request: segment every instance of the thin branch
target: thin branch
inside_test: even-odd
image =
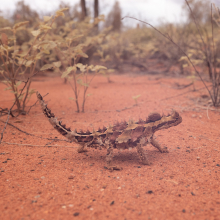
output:
[[[31,107],[30,105],[29,111],[28,109],[27,113],[28,115],[30,111],[32,107],[33,107],[38,103],[38,99]],[[47,93],[47,94],[42,97],[44,97],[48,95],[50,93]]]
[[[26,144],[13,143],[5,142],[4,141],[1,143],[11,145],[25,146],[38,147],[45,147],[45,145],[40,145]],[[48,145],[48,147],[62,147],[75,148],[79,148],[77,147],[72,146],[60,145]]]
[[[207,118],[210,120],[208,112],[210,105],[210,103],[207,107]]]
[[[123,20],[125,18],[130,18],[146,24],[153,28],[155,30],[159,33],[164,37],[174,44],[177,48],[178,47],[179,50],[186,56],[190,63],[193,67],[195,71],[203,83],[209,93],[213,103],[214,103],[214,101],[211,93],[206,84],[202,78],[200,74],[197,70],[195,66],[192,62],[188,55],[187,56],[186,52],[182,51],[184,50],[168,36],[167,36],[160,31],[152,25],[144,21],[137,19],[133,17],[127,16],[124,17],[120,20]]]
[[[7,124],[13,127],[19,131],[27,135],[43,139],[57,141],[63,141],[71,143],[69,142],[71,141],[64,139],[50,138],[45,138],[32,134],[22,130],[14,125],[8,122],[7,123]],[[6,124],[6,122],[0,119],[0,121]]]
[[[5,125],[2,131],[1,135],[0,144],[1,144],[3,137],[4,132],[7,126],[9,120],[9,116],[11,111],[11,108],[8,112],[7,121],[6,119]],[[14,102],[14,104],[15,104],[15,103]]]
[[[160,101],[167,100],[173,98],[178,97],[191,92],[195,92],[203,89],[206,87],[202,87],[202,88],[194,90],[195,89],[191,90],[190,90],[186,92],[173,96],[168,97],[163,99],[160,99]],[[209,88],[211,86],[210,84]]]
[[[3,137],[4,132],[7,126],[9,119],[10,114],[11,116],[11,112],[13,108],[16,103],[16,99],[13,104],[9,110],[8,113],[7,119],[5,123],[5,125],[1,133],[1,135],[0,144],[1,144]],[[40,71],[37,72],[30,77],[28,78],[20,92],[20,93],[17,97],[18,100],[19,98],[22,94],[22,93],[26,86],[29,80],[35,75]]]

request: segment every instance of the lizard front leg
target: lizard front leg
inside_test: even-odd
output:
[[[79,153],[87,152],[89,150],[85,149],[86,145],[87,144],[80,144],[77,150],[78,154]]]
[[[107,169],[111,170],[109,171],[118,170],[122,170],[122,169],[121,167],[113,166],[112,167],[113,152],[113,146],[111,144],[107,144],[107,152],[106,159]]]
[[[150,143],[162,153],[168,153],[169,151],[165,148],[161,148],[159,144],[153,137],[153,135],[150,139]]]
[[[142,163],[145,165],[150,165],[149,161],[148,161],[146,153],[143,148],[143,147],[145,144],[146,143],[145,138],[142,138],[139,143],[138,143],[136,147],[137,149],[138,154]]]

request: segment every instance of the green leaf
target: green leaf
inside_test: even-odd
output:
[[[77,52],[77,55],[85,58],[88,58],[88,55],[87,54],[83,52],[79,52],[78,54]]]
[[[52,19],[52,16],[44,16],[43,18],[45,22],[47,22]]]
[[[66,15],[62,12],[58,11],[56,13],[56,17],[63,16],[64,16]]]
[[[34,61],[30,60],[26,62],[25,65],[26,67],[30,67],[33,62]]]
[[[102,69],[106,70],[107,68],[104,66],[97,65],[92,69],[90,70],[94,71],[98,71]]]
[[[110,73],[115,72],[115,69],[108,69],[107,72]]]
[[[57,61],[59,62],[53,62],[53,65],[58,68],[61,66],[61,61]]]
[[[74,36],[72,39],[72,41],[78,40],[84,36],[85,35],[77,35],[78,36]]]
[[[13,28],[15,30],[22,26],[23,26],[29,23],[29,21],[23,21],[25,22],[20,22],[14,25]]]
[[[24,95],[22,94],[21,94],[18,99],[21,100],[22,100]]]
[[[86,70],[87,65],[83,65],[82,63],[78,63],[75,65],[79,68],[81,72],[85,72]]]
[[[71,97],[68,98],[71,100],[75,101],[77,100]]]
[[[22,83],[22,81],[18,81],[15,86],[17,87],[18,86]]]
[[[69,10],[69,8],[63,8],[58,11],[63,12]]]
[[[10,81],[4,80],[1,82],[7,85],[10,84]]]
[[[189,67],[188,63],[181,66],[184,68]]]
[[[40,29],[47,30],[52,29],[50,26],[46,25],[40,25]]]
[[[63,73],[61,77],[62,78],[63,78],[67,77],[70,72],[72,71],[76,71],[76,67],[74,66],[70,66],[72,67],[67,67],[66,71],[64,72]]]
[[[81,85],[83,84],[82,79],[78,79],[77,82],[80,86]]]
[[[69,10],[69,8],[65,8],[61,9],[57,11],[56,12],[56,16],[54,17],[65,16],[63,12],[67,10]]]
[[[36,93],[36,90],[35,89],[31,89],[28,93],[28,99],[30,99],[32,95],[32,94]]]
[[[10,92],[14,94],[17,94],[17,91],[15,91],[11,90]]]
[[[49,56],[50,52],[49,50],[44,50],[42,51],[44,54],[48,54]]]
[[[0,29],[2,31],[7,30],[11,30],[12,31],[11,27],[5,27]]]
[[[44,53],[40,52],[37,54],[36,55],[34,59],[37,60],[41,59],[43,55],[43,54]]]
[[[12,90],[12,87],[11,86],[6,88],[5,87],[4,91],[11,90]]]
[[[138,95],[136,96],[132,96],[132,97],[135,101],[137,99],[142,95]]]
[[[42,71],[53,68],[53,64],[45,64],[40,70]]]
[[[40,35],[41,31],[40,29],[32,31],[31,32],[34,37],[35,37],[39,35]]]

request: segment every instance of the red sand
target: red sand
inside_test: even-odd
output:
[[[92,94],[87,100],[84,113],[76,113],[75,103],[68,99],[74,95],[69,85],[64,85],[60,78],[41,78],[37,81],[33,82],[32,87],[39,91],[43,95],[49,92],[45,99],[55,115],[73,129],[96,129],[100,126],[114,123],[116,120],[145,119],[150,112],[155,111],[166,114],[173,108],[181,114],[183,121],[180,125],[156,133],[157,139],[162,145],[168,146],[169,152],[162,154],[152,146],[145,147],[151,166],[142,165],[135,149],[122,151],[114,151],[114,163],[123,168],[123,170],[110,172],[104,168],[106,150],[97,150],[91,149],[86,153],[78,154],[76,150],[77,144],[60,141],[54,142],[27,135],[8,125],[0,149],[0,219],[121,219],[159,219],[220,219],[220,187],[219,183],[220,165],[220,139],[219,135],[220,123],[220,111],[214,111],[198,105],[201,95],[207,94],[205,89],[194,92],[188,92],[191,88],[187,88],[180,90],[174,88],[175,83],[184,84],[190,83],[187,79],[173,78],[167,78],[139,75],[116,75],[111,77],[112,83],[108,83],[106,79],[100,76],[95,78],[88,92]],[[47,138],[65,139],[54,130],[41,111],[39,104],[32,108],[29,115],[10,118],[9,122],[29,133]],[[9,91],[4,91],[0,98],[1,108],[10,107],[14,99]],[[135,102],[131,96],[141,95],[138,99],[138,105],[134,106]],[[202,82],[195,82],[196,90],[203,87]],[[34,94],[29,104],[33,104],[37,100]],[[4,123],[0,122],[0,131],[4,128]],[[0,91],[4,90],[1,83]],[[185,92],[185,95],[176,96]],[[5,116],[0,120],[6,120]]]

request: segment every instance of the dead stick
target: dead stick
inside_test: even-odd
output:
[[[27,135],[33,136],[39,138],[48,140],[57,141],[63,141],[71,143],[69,140],[62,139],[52,138],[45,138],[32,134],[22,130],[14,125],[8,122],[7,124],[15,128],[21,132],[26,134]],[[0,120],[2,122],[6,124],[7,123],[2,120]]]
[[[2,143],[10,145],[26,146],[30,146],[33,147],[31,146],[36,147],[45,147],[45,145],[39,145],[25,144],[11,143],[2,141]],[[51,147],[63,147],[74,148],[78,148],[78,147],[62,145],[48,145]]]
[[[40,71],[38,71],[35,73],[30,77],[29,76],[26,82],[23,83],[25,83],[22,89],[21,90],[19,95],[16,99],[11,107],[8,112],[7,121],[6,119],[5,125],[2,131],[1,135],[0,144],[1,144],[3,137],[4,132],[7,126],[9,119],[10,114],[11,116],[11,112],[13,108],[16,103],[17,99],[19,99],[22,94],[23,91],[27,85],[30,79]]]

